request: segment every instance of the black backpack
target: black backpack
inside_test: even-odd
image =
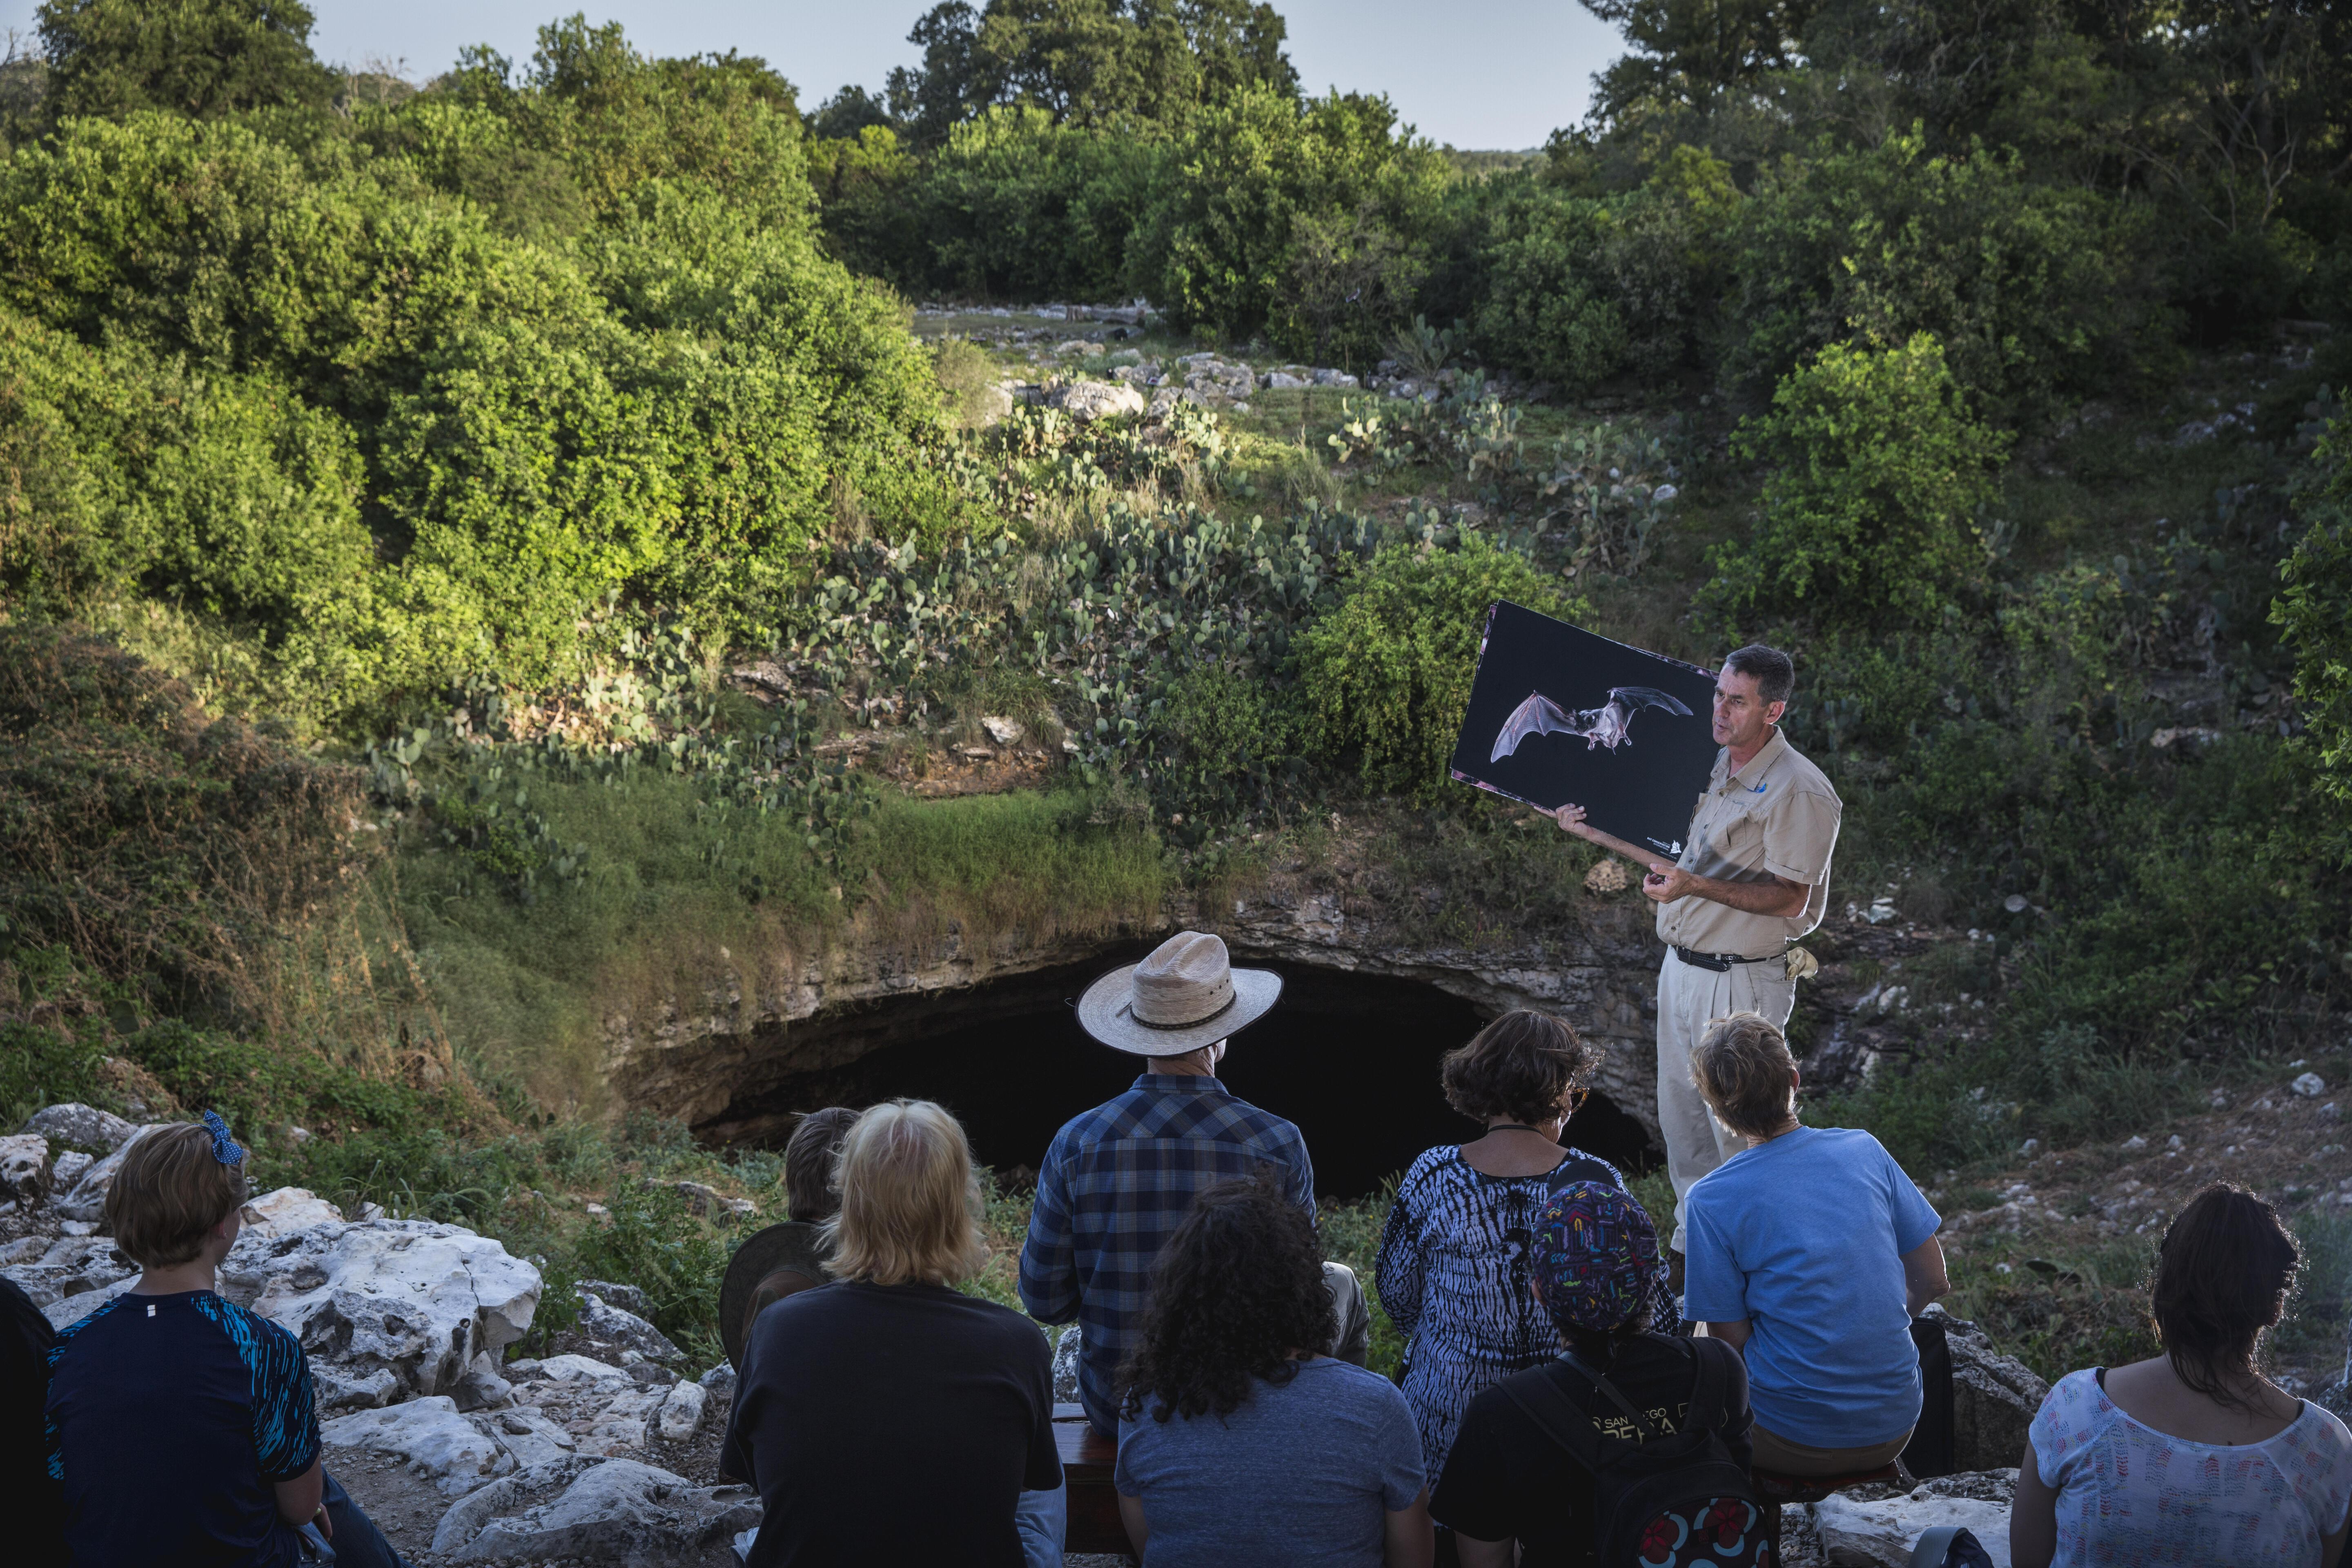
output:
[[[1687,1340],[1696,1363],[1687,1417],[1680,1431],[1662,1430],[1634,1407],[1607,1377],[1567,1352],[1559,1360],[1630,1420],[1642,1439],[1630,1442],[1609,1436],[1568,1396],[1549,1367],[1516,1374],[1499,1385],[1509,1399],[1594,1478],[1597,1561],[1603,1568],[1778,1568],[1764,1514],[1746,1474],[1732,1459],[1723,1438],[1728,1374],[1725,1358],[1738,1353],[1719,1340]]]

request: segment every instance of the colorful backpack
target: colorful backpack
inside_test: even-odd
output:
[[[1679,1431],[1661,1429],[1635,1408],[1606,1376],[1567,1352],[1555,1365],[1580,1376],[1630,1420],[1640,1438],[1630,1442],[1605,1435],[1561,1386],[1552,1365],[1517,1374],[1499,1385],[1511,1401],[1594,1478],[1597,1563],[1609,1568],[1779,1568],[1764,1514],[1745,1472],[1733,1461],[1723,1438],[1728,1373],[1725,1359],[1738,1353],[1719,1340],[1687,1340],[1697,1365],[1685,1422]]]

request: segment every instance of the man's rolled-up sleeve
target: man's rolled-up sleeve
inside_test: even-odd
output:
[[[1791,794],[1779,802],[1765,819],[1764,866],[1771,874],[1811,888],[1823,879],[1831,863],[1842,815],[1842,805],[1835,797],[1808,789]]]

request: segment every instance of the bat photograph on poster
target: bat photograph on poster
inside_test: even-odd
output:
[[[1694,805],[1706,786],[1717,751],[1710,731],[1714,672],[1609,639],[1509,602],[1490,606],[1472,690],[1450,772],[1456,780],[1551,811],[1565,802],[1583,805],[1591,826],[1671,858],[1680,854]]]

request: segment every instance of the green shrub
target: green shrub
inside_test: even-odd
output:
[[[1161,142],[1130,130],[1110,131],[1056,124],[1042,109],[995,108],[956,126],[902,196],[915,213],[925,254],[887,270],[914,287],[970,298],[1025,300],[1110,299],[1121,289],[1127,242],[1147,200]]]
[[[1625,361],[1629,332],[1611,293],[1601,254],[1611,226],[1606,202],[1568,195],[1529,181],[1495,216],[1495,236],[1486,258],[1487,295],[1475,321],[1488,357],[1504,365],[1554,381],[1571,395],[1615,374]]]
[[[49,68],[47,114],[53,121],[83,116],[119,117],[151,108],[199,116],[217,116],[268,105],[324,110],[335,89],[335,76],[319,63],[307,43],[314,15],[300,0],[178,0],[166,8],[141,0],[42,0],[37,25]]]
[[[1834,344],[1781,381],[1769,413],[1742,425],[1734,444],[1740,455],[1769,465],[1759,518],[1746,542],[1717,547],[1705,603],[1731,617],[1803,609],[1825,626],[1927,626],[1985,571],[1986,557],[1974,520],[1995,495],[1993,477],[2010,442],[1973,417],[1935,339],[1923,333],[1899,347],[1856,350]]]
[[[2296,658],[2294,689],[2325,786],[2339,798],[2352,798],[2352,423],[2339,414],[2327,425],[2296,497],[2296,509],[2306,529],[2281,572],[2283,587],[2270,616]]]
[[[1295,643],[1309,729],[1315,747],[1333,766],[1350,763],[1366,788],[1427,803],[1440,798],[1450,786],[1447,769],[1466,703],[1489,605],[1506,599],[1543,613],[1573,616],[1584,611],[1522,555],[1500,549],[1472,533],[1454,551],[1391,543],[1346,579],[1341,604],[1301,631]]]
[[[1745,334],[1728,356],[1727,374],[1760,389],[1820,349],[1835,342],[1901,343],[1924,331],[1941,341],[1958,380],[1992,417],[2049,419],[2065,399],[2096,392],[2148,363],[2158,315],[2145,272],[2144,214],[2085,188],[2034,185],[2017,159],[1978,149],[1964,156],[1931,156],[1919,133],[1890,135],[1874,148],[1843,153],[1824,147],[1782,163],[1747,209],[1736,267],[1739,284],[1732,316]]]
[[[1129,278],[1181,328],[1202,327],[1237,337],[1265,335],[1287,353],[1328,354],[1362,363],[1410,309],[1448,175],[1444,156],[1426,142],[1398,135],[1393,110],[1384,99],[1337,95],[1302,104],[1286,96],[1252,88],[1198,112],[1163,162],[1150,213],[1129,252]]]
[[[1641,189],[1606,198],[1576,195],[1531,175],[1502,184],[1491,205],[1477,265],[1483,296],[1476,320],[1487,359],[1580,392],[1633,365],[1654,374],[1685,363],[1696,354],[1713,310],[1722,264],[1719,237],[1736,222],[1740,198],[1725,164],[1696,148],[1675,147]]]

